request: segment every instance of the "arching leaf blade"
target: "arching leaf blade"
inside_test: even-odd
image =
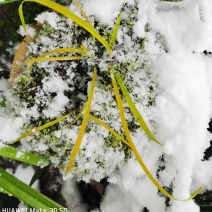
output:
[[[52,1],[48,0],[23,0],[20,6],[19,7],[19,15],[24,29],[26,32],[26,28],[25,21],[24,19],[22,6],[24,2],[35,2],[50,8],[72,20],[79,25],[89,32],[92,35],[107,49],[108,54],[111,54],[111,49],[109,45],[99,33],[88,23],[72,12],[65,7]]]
[[[203,186],[202,184],[189,198],[182,200],[178,199],[173,196],[162,187],[151,173],[146,166],[139,154],[133,142],[130,134],[125,116],[124,110],[121,99],[118,89],[117,83],[115,77],[113,73],[113,71],[111,71],[111,77],[115,95],[116,97],[118,107],[120,114],[121,119],[125,134],[131,148],[137,160],[144,171],[145,173],[155,186],[165,195],[171,199],[181,201],[186,201],[190,200],[196,196],[201,190]]]
[[[124,86],[124,82],[120,75],[119,76],[118,72],[115,72],[114,74],[116,78],[118,84],[121,89],[121,90],[126,101],[130,109],[133,114],[133,115],[139,124],[140,126],[144,131],[150,139],[157,143],[157,144],[162,145],[155,137],[151,132],[144,120],[142,116],[136,107],[125,85]]]

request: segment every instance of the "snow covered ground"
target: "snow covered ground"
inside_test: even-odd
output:
[[[181,199],[188,198],[201,184],[205,184],[203,190],[212,190],[212,158],[208,161],[202,161],[205,149],[210,145],[211,136],[207,130],[209,121],[212,116],[212,82],[212,55],[204,55],[203,51],[212,52],[212,0],[186,0],[179,2],[165,2],[157,0],[136,0],[138,7],[138,20],[134,26],[134,34],[139,37],[146,37],[147,41],[144,49],[149,54],[151,71],[157,80],[160,90],[155,99],[155,106],[150,110],[142,105],[139,109],[154,131],[155,135],[164,146],[159,146],[146,138],[144,134],[140,131],[135,132],[132,136],[138,150],[146,165],[154,176],[159,175],[158,181],[165,187],[172,187],[174,197]],[[171,200],[169,208],[166,206],[164,196],[160,195],[157,189],[144,173],[135,158],[131,158],[111,173],[108,180],[110,184],[107,188],[101,204],[101,212],[141,212],[145,207],[151,212],[199,212],[199,207],[191,200],[186,202]],[[134,0],[80,0],[87,15],[95,15],[101,22],[111,24],[117,16],[124,3],[132,4]],[[19,136],[18,130],[21,124],[21,120],[3,116],[0,110],[0,141],[11,141]],[[74,178],[68,178],[64,184],[63,193],[66,199],[73,200],[67,202],[69,208],[74,212],[82,212],[86,211],[85,205],[79,206],[80,198],[73,184]],[[1,90],[7,89],[5,81],[1,80]],[[144,29],[147,23],[152,28],[148,33]],[[21,178],[20,167],[15,175]],[[158,171],[159,166],[165,168]],[[160,45],[164,46],[162,51]]]

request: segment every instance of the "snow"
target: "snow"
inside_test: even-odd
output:
[[[148,60],[152,79],[155,79],[159,87],[155,99],[155,107],[145,107],[148,103],[145,90],[148,84],[153,82],[147,79],[133,90],[133,96],[139,109],[144,115],[145,119],[163,146],[158,146],[147,138],[143,132],[139,131],[132,133],[133,140],[140,154],[148,168],[154,176],[159,175],[158,181],[164,186],[173,188],[173,196],[179,199],[187,199],[201,184],[205,185],[204,190],[212,188],[212,160],[202,161],[204,151],[210,144],[211,136],[207,130],[211,115],[212,97],[212,56],[203,54],[203,50],[212,51],[212,41],[211,37],[212,31],[212,0],[185,0],[181,2],[164,2],[157,0],[137,0],[138,10],[138,19],[134,25],[133,29],[136,36],[146,38],[145,51],[147,55],[144,59]],[[200,210],[193,200],[185,202],[171,200],[171,206],[167,208],[164,197],[158,194],[158,190],[148,178],[136,160],[132,158],[123,163],[124,155],[120,152],[114,153],[113,149],[109,150],[103,155],[101,140],[108,136],[107,132],[93,123],[92,127],[98,134],[86,133],[81,146],[88,148],[77,156],[80,172],[84,181],[89,181],[91,176],[96,179],[101,179],[100,172],[104,173],[101,168],[97,168],[94,160],[87,164],[87,158],[99,156],[105,164],[104,169],[110,173],[109,180],[110,184],[107,188],[100,207],[102,212],[114,212],[118,211],[129,212],[140,212],[145,206],[151,212],[199,212]],[[118,15],[123,3],[133,4],[134,0],[105,0],[82,0],[81,2],[87,15],[93,15],[103,23],[107,23],[111,25]],[[51,118],[60,114],[68,103],[68,98],[62,93],[69,88],[59,76],[43,79],[43,91],[57,93],[47,109],[43,111],[44,115]],[[106,101],[111,102],[114,97],[103,90],[97,88],[92,105],[92,110],[101,115],[106,123],[118,131],[121,126],[118,111],[115,107],[109,111],[113,119],[108,120],[107,114],[109,106],[102,112],[102,104]],[[5,117],[0,111],[0,141],[9,142],[20,136],[18,130],[24,121],[20,118]],[[71,173],[63,186],[63,194],[67,201],[68,207],[74,211],[79,212],[86,212],[86,206],[80,204],[80,199],[75,183],[75,179]],[[126,57],[133,61],[137,59],[132,47],[133,43],[132,39],[120,28],[117,39],[121,43],[126,43],[128,54],[123,54],[119,51],[114,51],[113,56],[117,56],[118,61],[125,61]],[[47,22],[56,29],[59,16],[51,12],[45,12],[37,17],[37,21],[41,23]],[[77,136],[77,127],[69,130],[65,129],[64,132],[73,144]],[[142,70],[138,73],[129,73],[129,78],[133,76],[135,85],[139,84],[139,80],[146,77]],[[37,116],[37,108],[33,107],[31,112],[24,108],[21,113],[23,117],[28,115]],[[89,175],[83,173],[85,167],[89,169],[98,169]],[[43,37],[42,42],[46,45],[51,38]],[[47,149],[46,144],[40,144],[39,150]],[[144,30],[147,23],[151,29],[148,33]],[[165,166],[165,170],[158,170],[160,163]],[[103,61],[100,65],[103,69],[108,68]],[[23,172],[19,175],[19,168],[15,176],[22,176]],[[164,156],[164,163],[158,159]],[[135,98],[145,100],[141,103]],[[29,30],[28,34],[32,35],[33,30]],[[2,86],[5,90],[5,81]],[[118,163],[119,169],[115,169]],[[57,133],[58,139],[61,134]]]
[[[25,31],[23,27],[24,26],[20,26],[19,31],[18,29],[18,33],[22,36],[26,36],[27,35],[31,37],[32,39],[36,34],[36,30],[31,26],[30,25],[26,25],[26,33]]]
[[[0,125],[1,123],[0,132],[0,142],[1,140],[8,143],[10,143],[11,142],[20,136],[20,134],[18,130],[22,125],[23,124],[23,120],[20,118],[14,118],[4,117],[0,117]]]
[[[45,22],[49,23],[53,28],[57,28],[57,24],[56,19],[59,19],[59,17],[56,13],[52,12],[47,12],[49,11],[45,12],[41,15],[38,15],[35,19],[36,21],[42,24]]]
[[[66,180],[63,185],[62,191],[62,195],[64,195],[64,197],[67,203],[67,207],[72,211],[77,212],[83,212],[87,210],[87,206],[86,205],[81,203],[82,201],[81,197],[80,196],[79,192],[77,188],[76,181],[76,179],[72,177]]]
[[[7,84],[7,80],[3,79],[0,79],[0,92],[6,90],[7,86],[8,82]],[[1,71],[1,70],[0,69],[0,71]]]
[[[87,15],[94,15],[98,18],[99,18],[101,22],[106,23],[111,23],[111,21],[115,18],[117,18],[120,12],[121,6],[122,8],[123,3],[127,3],[131,4],[135,1],[131,0],[119,0],[115,1],[111,0],[106,1],[102,0],[94,1],[96,0],[87,0],[89,1],[85,1],[83,5],[83,9],[84,9]]]

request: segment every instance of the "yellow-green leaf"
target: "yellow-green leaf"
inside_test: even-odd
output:
[[[79,56],[67,56],[65,57],[53,57],[43,58],[45,57],[41,58],[43,57],[33,58],[28,60],[24,63],[28,63],[41,62],[56,61],[72,60],[79,60],[83,58]]]
[[[82,14],[85,18],[88,23],[91,24],[89,18],[88,17],[80,5],[76,0],[72,0],[73,2],[78,8]]]
[[[165,195],[171,199],[181,201],[186,201],[190,200],[196,196],[201,190],[203,186],[202,184],[189,198],[182,200],[178,199],[174,197],[161,186],[148,169],[140,156],[133,142],[130,134],[125,116],[124,110],[121,99],[118,89],[117,83],[113,73],[111,70],[111,75],[112,83],[114,88],[114,92],[116,97],[118,107],[122,123],[126,137],[133,152],[137,160],[144,171],[148,177],[157,188]]]
[[[90,91],[89,90],[88,100],[85,109],[84,116],[82,122],[82,124],[79,131],[78,136],[75,143],[74,147],[73,147],[71,155],[66,169],[66,174],[70,171],[73,165],[78,152],[81,144],[86,127],[89,117],[90,110],[93,97],[95,88],[96,76],[96,68],[94,68]]]
[[[133,115],[139,124],[140,126],[148,136],[151,139],[155,142],[161,145],[162,145],[155,137],[151,132],[149,129],[142,116],[136,107],[132,99],[131,98],[129,93],[125,85],[124,84],[123,80],[119,74],[117,73],[119,72],[115,72],[114,74],[118,83],[118,84],[120,87],[124,97],[129,107],[133,114]]]
[[[93,120],[104,127],[105,128],[115,136],[129,146],[128,140],[127,142],[122,136],[121,136],[111,128],[105,123],[99,119],[94,116],[90,115],[89,114],[89,118]]]
[[[89,51],[85,48],[87,47],[81,46],[81,48],[60,48],[54,49],[50,51],[44,53],[39,56],[41,58],[51,54],[60,53],[66,53],[68,52],[73,53],[73,52],[81,54],[85,54]]]
[[[120,26],[121,18],[121,14],[120,14],[117,19],[113,32],[110,39],[110,46],[112,50],[113,48],[117,37],[119,26]]]
[[[19,7],[19,15],[24,29],[26,32],[26,28],[25,21],[24,19],[22,6],[24,2],[35,2],[50,8],[72,20],[76,23],[82,27],[86,30],[98,40],[102,43],[103,47],[104,45],[107,50],[109,55],[111,53],[111,49],[109,45],[99,33],[88,23],[72,12],[65,7],[52,1],[48,0],[23,0],[20,6]]]
[[[53,121],[51,121],[41,126],[39,126],[36,128],[35,128],[32,130],[22,135],[13,141],[12,144],[18,142],[18,141],[23,139],[31,135],[44,129],[54,125],[59,122],[69,117],[72,113],[71,111],[70,113],[69,113],[66,115],[62,116],[58,118]]]
[[[61,131],[62,130],[70,127],[81,117],[84,110],[84,107],[83,110],[80,111],[80,112],[72,122],[66,126],[61,129],[60,129],[56,131]]]

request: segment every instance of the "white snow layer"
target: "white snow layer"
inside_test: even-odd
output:
[[[176,198],[183,199],[189,197],[203,182],[205,185],[204,189],[212,189],[212,176],[211,171],[212,165],[212,161],[202,161],[204,150],[208,147],[211,137],[207,130],[211,115],[212,68],[212,59],[210,55],[205,56],[202,52],[205,50],[212,51],[212,41],[211,37],[212,31],[212,1],[208,0],[185,0],[181,2],[162,2],[158,0],[137,0],[139,11],[138,20],[134,27],[135,34],[140,37],[145,36],[144,26],[148,23],[151,27],[151,29],[159,32],[164,38],[169,53],[164,53],[153,63],[153,69],[157,78],[162,91],[157,97],[156,102],[156,110],[152,112],[157,130],[156,135],[165,146],[159,147],[138,133],[134,134],[133,138],[142,157],[150,170],[155,176],[158,169],[158,158],[164,154],[165,160],[165,170],[159,172],[160,178],[159,180],[162,185],[167,186],[173,185],[173,194]],[[146,206],[150,212],[199,212],[199,207],[195,204],[193,200],[185,202],[171,201],[171,206],[166,209],[165,202],[165,198],[159,195],[157,189],[143,172],[135,159],[132,159],[123,165],[122,170],[117,170],[109,180],[111,183],[107,188],[105,195],[101,204],[101,212],[138,212]],[[87,0],[81,2],[85,11],[88,15],[96,15],[98,19],[105,23],[110,23],[113,18],[118,16],[122,4],[127,2],[132,4],[133,0],[97,0]],[[2,117],[0,120],[0,139],[5,141],[15,139],[15,130],[20,127],[19,120],[12,120]],[[75,211],[86,211],[85,206],[79,206],[80,200],[73,189],[73,184],[72,179],[68,179],[63,191],[69,207]],[[46,12],[46,17],[36,17],[39,22],[48,21],[54,27],[54,20],[49,16],[49,12]],[[149,43],[147,51],[156,54],[157,48],[155,44]],[[56,102],[66,101],[65,97],[59,94],[55,99]],[[53,88],[47,82],[45,89],[58,89],[55,83]],[[63,107],[63,103],[57,107]],[[147,38],[151,40],[151,36]]]
[[[205,50],[212,51],[211,27],[212,21],[212,2],[208,0],[201,1],[193,0],[185,0],[181,2],[171,3],[152,0],[139,0],[139,19],[134,27],[135,33],[139,36],[143,36],[145,23],[149,23],[152,29],[164,35],[167,47],[170,51],[161,55],[154,65],[154,70],[163,91],[156,99],[157,110],[155,113],[155,120],[157,127],[157,135],[164,145],[161,149],[152,144],[145,148],[149,148],[150,154],[146,155],[145,149],[141,144],[140,153],[145,159],[145,162],[152,173],[156,174],[158,158],[162,151],[166,156],[166,169],[160,172],[160,182],[165,186],[170,186],[171,181],[173,184],[173,195],[180,199],[184,199],[188,197],[204,182],[206,188],[211,189],[212,184],[211,171],[212,165],[211,160],[206,162],[202,162],[203,154],[204,150],[209,146],[210,136],[207,130],[211,115],[211,79],[212,75],[211,68],[212,58],[201,53]],[[117,211],[136,212],[140,211],[142,207],[147,207],[150,212],[162,212],[166,211],[173,212],[181,211],[186,212],[198,212],[199,208],[193,201],[183,202],[171,201],[171,206],[167,209],[165,206],[163,197],[158,196],[158,191],[145,175],[140,172],[140,168],[135,160],[129,160],[128,167],[124,167],[110,178],[110,182],[115,184],[108,187],[101,206],[103,212],[113,212]],[[90,14],[94,13],[102,22],[110,22],[112,16],[117,16],[121,4],[120,1],[103,1],[87,0],[84,5],[86,12]],[[150,45],[148,51],[154,52],[155,45]]]

